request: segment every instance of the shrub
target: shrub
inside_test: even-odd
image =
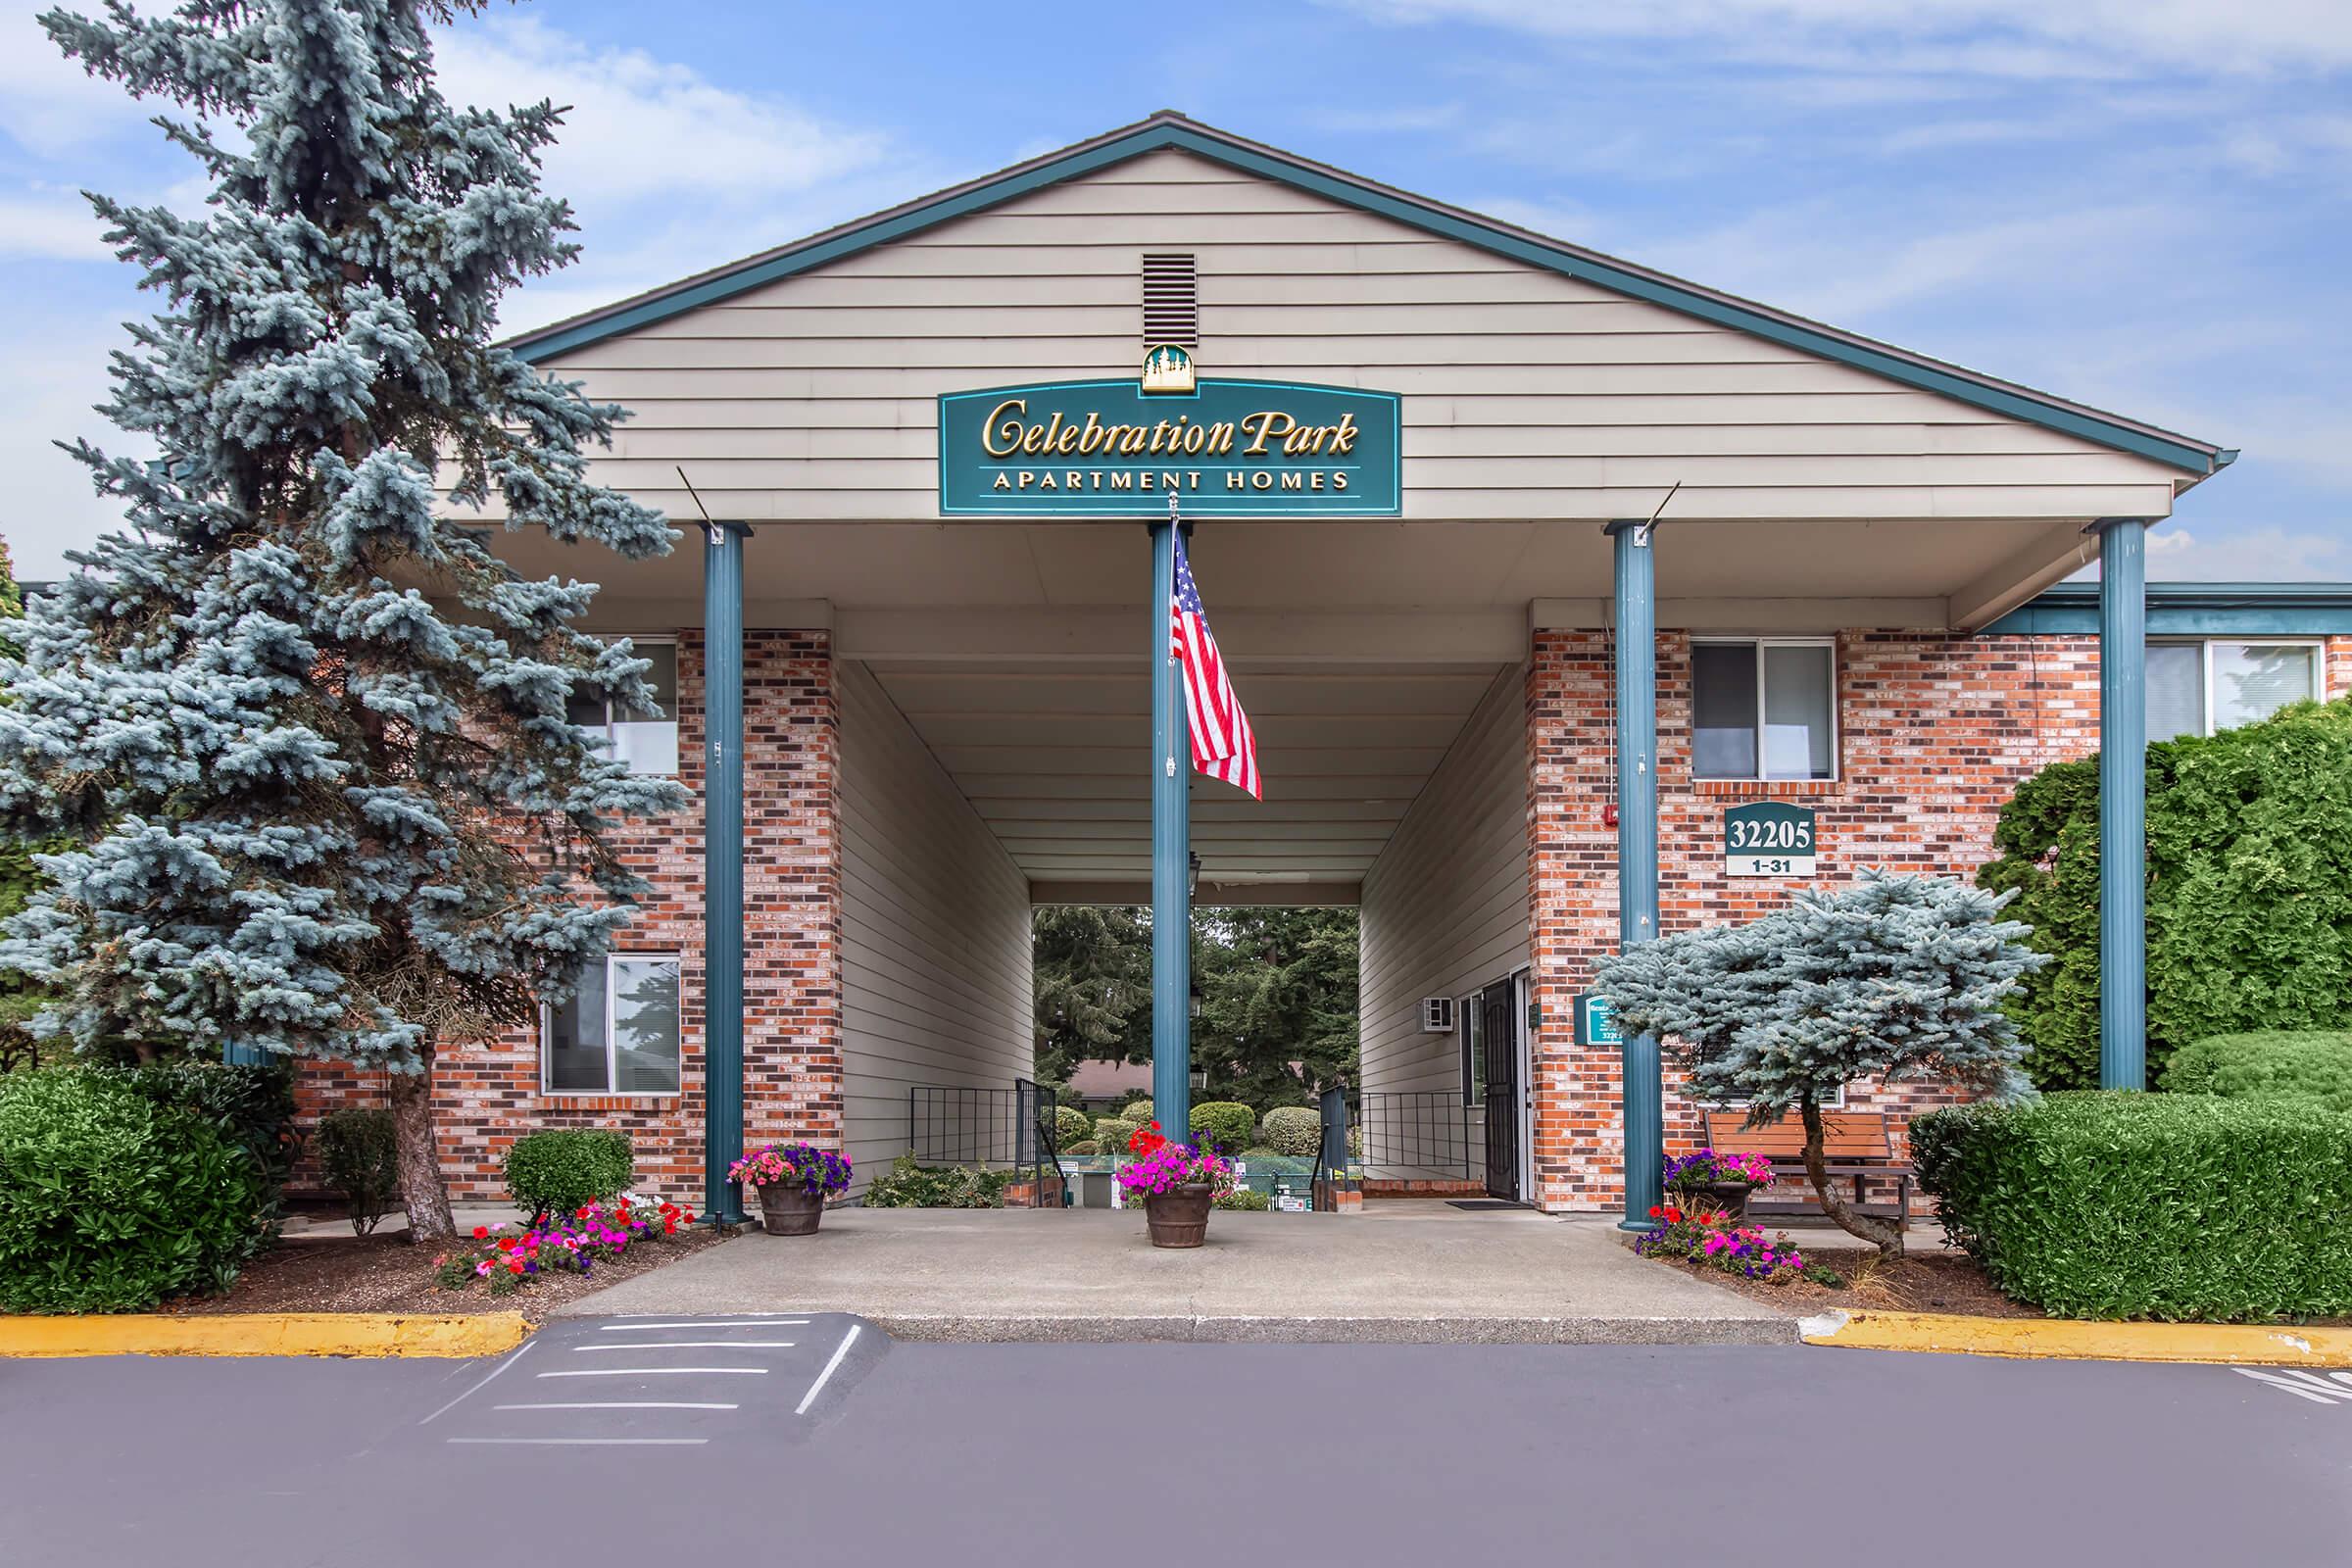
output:
[[[1256,1145],[1241,1152],[1236,1157],[1243,1160],[1254,1160],[1281,1156],[1279,1151],[1264,1145]]]
[[[2095,1318],[2261,1319],[2352,1313],[2352,1117],[2304,1101],[2126,1093],[2061,1093],[2019,1105],[1973,1105],[1934,1112],[1912,1122],[1911,1138],[1922,1188],[1936,1198],[1946,1232],[2006,1295],[2057,1314]]]
[[[300,1143],[293,1126],[296,1110],[292,1060],[283,1057],[263,1064],[232,1064],[195,1058],[177,1058],[133,1065],[87,1067],[88,1073],[121,1084],[156,1103],[184,1110],[209,1121],[254,1157],[264,1172],[272,1200],[289,1176]]]
[[[2275,1031],[2207,1037],[2181,1048],[2174,1054],[2164,1075],[2164,1088],[2175,1093],[2209,1094],[2231,1098],[2308,1098],[2338,1111],[2352,1111],[2352,1031]]]
[[[1094,1140],[1100,1152],[1106,1153],[1124,1154],[1127,1151],[1128,1140],[1142,1123],[1119,1117],[1106,1117],[1095,1121],[1093,1132]]]
[[[2352,970],[2342,956],[2352,938],[2352,701],[2327,705],[2297,705],[2256,724],[2149,746],[2147,757],[2147,1054],[2151,1072],[2186,1042],[2219,1031],[2352,1027]],[[1977,877],[1987,890],[2023,889],[2013,914],[2035,928],[2031,944],[2056,960],[2028,982],[2014,1008],[2034,1051],[2025,1064],[2038,1086],[2084,1089],[2098,1083],[2099,1028],[2097,759],[2056,763],[2021,785],[1995,826],[1998,855]]]
[[[1130,1102],[1118,1113],[1118,1118],[1140,1126],[1147,1125],[1156,1118],[1152,1102],[1147,1098]]]
[[[1057,1146],[1066,1147],[1091,1136],[1093,1120],[1084,1110],[1073,1106],[1063,1105],[1055,1107],[1054,1121],[1055,1142]]]
[[[1255,1130],[1255,1113],[1248,1104],[1226,1102],[1209,1102],[1193,1106],[1190,1117],[1190,1127],[1197,1140],[1210,1142],[1218,1152],[1228,1153],[1248,1144]]]
[[[1091,1137],[1078,1140],[1059,1151],[1061,1154],[1073,1157],[1090,1157],[1097,1154],[1099,1146]]]
[[[620,1130],[550,1129],[523,1135],[509,1149],[504,1166],[507,1189],[516,1205],[530,1213],[534,1227],[551,1213],[567,1214],[626,1192],[633,1181],[633,1152],[628,1135]]]
[[[1211,1198],[1212,1207],[1219,1209],[1249,1211],[1267,1211],[1270,1207],[1270,1199],[1266,1193],[1250,1188],[1244,1187],[1220,1191]]]
[[[898,1156],[888,1173],[870,1179],[862,1201],[873,1207],[1003,1208],[1004,1191],[1017,1173],[1013,1169],[994,1170],[953,1166],[923,1166],[910,1152]]]
[[[396,1136],[391,1111],[380,1109],[343,1108],[330,1113],[320,1121],[313,1140],[327,1186],[345,1199],[354,1234],[366,1237],[397,1202],[399,1194]]]
[[[94,1074],[63,1068],[16,1074],[0,1082],[0,1311],[142,1311],[174,1295],[223,1292],[270,1236],[264,1173],[252,1157],[206,1120]]]
[[[1265,1142],[1278,1153],[1302,1157],[1317,1157],[1320,1150],[1322,1130],[1320,1111],[1309,1107],[1288,1106],[1269,1110],[1264,1118],[1261,1130]]]

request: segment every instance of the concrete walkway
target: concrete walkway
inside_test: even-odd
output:
[[[1795,1317],[1631,1254],[1605,1218],[1557,1218],[1527,1211],[1462,1211],[1439,1202],[1400,1200],[1368,1204],[1362,1216],[1219,1212],[1211,1217],[1208,1246],[1195,1250],[1155,1250],[1145,1242],[1143,1215],[1132,1211],[834,1209],[813,1238],[779,1238],[754,1232],[558,1308],[568,1315],[843,1311],[862,1315],[901,1339],[970,1341],[1122,1340],[1793,1344]]]

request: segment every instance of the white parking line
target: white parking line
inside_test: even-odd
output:
[[[859,1333],[860,1325],[853,1324],[818,1377],[795,1408],[795,1415],[805,1414],[836,1370]]]
[[[485,1387],[532,1348],[535,1342],[526,1341],[499,1362],[489,1373],[475,1384],[419,1421],[418,1425],[428,1424]]]
[[[574,1352],[634,1351],[651,1348],[794,1348],[796,1342],[751,1341],[694,1341],[690,1342],[638,1342],[573,1346]]]
[[[744,1319],[707,1319],[684,1321],[614,1323],[600,1325],[600,1332],[630,1332],[677,1329],[720,1329],[736,1327],[771,1327],[808,1326],[809,1320],[786,1318],[748,1318]]]
[[[574,1369],[545,1372],[537,1375],[541,1379],[588,1376],[651,1376],[673,1375],[765,1375],[769,1369],[765,1367],[688,1367]]]
[[[679,1409],[733,1410],[741,1407],[735,1402],[656,1401],[543,1401],[495,1404],[492,1409],[504,1411],[522,1410],[636,1409]]]
[[[707,1438],[533,1438],[453,1437],[444,1440],[446,1444],[483,1446],[701,1446],[709,1443]]]

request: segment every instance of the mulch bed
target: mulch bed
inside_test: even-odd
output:
[[[1687,1262],[1667,1259],[1651,1260],[1777,1307],[1812,1314],[1829,1309],[1916,1311],[2010,1318],[2040,1318],[2046,1316],[2039,1308],[2012,1301],[1991,1285],[1968,1256],[1945,1250],[1914,1252],[1895,1262],[1883,1262],[1875,1249],[1838,1250],[1815,1247],[1797,1238],[1806,1259],[1823,1263],[1845,1277],[1845,1287],[1832,1288],[1800,1280],[1776,1285]]]
[[[537,1323],[559,1306],[609,1285],[687,1256],[738,1233],[698,1224],[662,1241],[633,1244],[618,1259],[597,1265],[590,1276],[549,1271],[514,1294],[494,1297],[483,1287],[444,1292],[435,1283],[437,1247],[412,1245],[405,1234],[286,1241],[250,1262],[228,1294],[210,1298],[186,1298],[166,1303],[158,1310],[174,1314],[283,1312],[446,1313],[494,1310],[515,1310]]]

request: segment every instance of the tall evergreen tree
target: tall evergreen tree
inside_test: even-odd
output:
[[[1194,1063],[1205,1070],[1209,1094],[1264,1109],[1308,1102],[1325,1088],[1356,1078],[1358,1059],[1358,916],[1352,908],[1241,906],[1204,911],[1196,921],[1195,966],[1203,1005],[1192,1032]]]
[[[1151,1050],[1151,951],[1148,919],[1136,908],[1075,906],[1040,907],[1033,916],[1033,992],[1036,1037],[1036,1072],[1043,1083],[1065,1084],[1080,1060],[1148,1060]]]
[[[490,345],[503,291],[571,260],[569,208],[539,190],[539,158],[560,122],[549,103],[498,113],[450,107],[435,90],[425,6],[415,0],[186,0],[173,15],[146,19],[115,0],[102,22],[51,11],[42,25],[92,73],[187,112],[157,123],[208,171],[213,191],[203,220],[91,196],[115,246],[170,303],[115,359],[110,420],[155,445],[154,463],[72,445],[131,526],[101,541],[25,619],[0,720],[0,814],[19,836],[71,830],[83,846],[41,861],[55,881],[12,921],[0,963],[65,996],[35,1026],[85,1045],[113,1032],[214,1051],[229,1044],[389,1068],[405,1205],[420,1239],[451,1230],[434,1146],[429,1080],[439,1051],[524,1022],[606,946],[639,885],[608,836],[614,817],[682,806],[673,782],[632,776],[564,716],[572,694],[650,709],[645,661],[576,630],[593,586],[520,579],[472,532],[436,514],[436,483],[462,508],[503,497],[512,523],[643,557],[667,552],[673,535],[660,515],[587,480],[583,453],[621,416]]]

